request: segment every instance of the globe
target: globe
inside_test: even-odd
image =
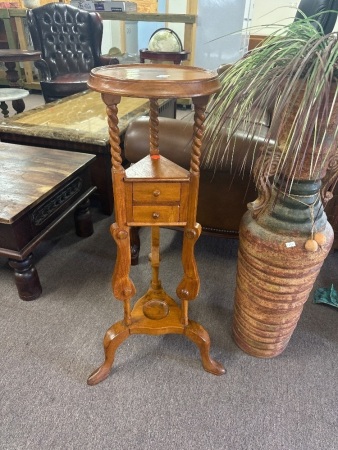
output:
[[[168,29],[162,29],[156,31],[150,38],[148,46],[148,50],[156,52],[178,52],[182,51],[182,46],[180,41],[177,35],[172,30]]]

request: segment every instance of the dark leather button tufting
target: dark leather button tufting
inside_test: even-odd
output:
[[[47,14],[45,14],[43,18],[44,22],[47,24],[51,24],[52,22],[51,17]]]
[[[46,65],[39,65],[39,73],[43,94],[47,102],[79,92],[87,88],[86,80],[81,76],[89,73],[92,68],[107,63],[101,58],[102,20],[98,13],[84,11],[64,3],[49,3],[37,8],[32,9],[27,12],[28,23],[34,47],[40,47],[44,49],[43,55]]]

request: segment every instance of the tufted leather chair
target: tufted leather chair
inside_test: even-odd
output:
[[[27,11],[27,21],[34,48],[42,52],[42,60],[36,61],[35,65],[39,71],[41,88],[45,101],[50,102],[86,90],[89,73],[92,68],[99,66],[118,63],[118,59],[101,55],[101,47],[103,28],[102,19],[98,13],[85,11],[64,3],[51,3]]]
[[[316,22],[313,23],[316,29],[322,28],[324,34],[330,33],[333,29],[335,25],[337,17],[337,13],[332,12],[334,11],[338,11],[338,0],[301,0],[301,1],[298,7],[298,10],[295,16],[295,20],[301,19],[305,16],[308,17],[315,16]]]
[[[237,238],[241,219],[243,215],[247,210],[247,203],[253,201],[257,198],[256,188],[251,176],[253,160],[253,154],[247,152],[248,146],[255,147],[255,142],[261,142],[268,134],[273,111],[265,111],[261,115],[255,134],[251,140],[247,139],[245,130],[239,130],[234,138],[236,147],[233,158],[231,158],[220,167],[211,166],[205,167],[203,161],[204,143],[202,147],[202,151],[197,220],[201,225],[204,233],[210,233],[230,238]],[[192,128],[192,124],[186,122],[168,118],[160,118],[159,124],[160,150],[165,157],[182,166],[189,169]],[[149,152],[149,141],[148,118],[144,117],[132,121],[126,130],[124,142],[124,150],[126,159],[132,163],[137,162]],[[312,15],[322,11],[331,9],[338,12],[338,0],[302,0],[298,8],[303,8],[307,14]],[[334,248],[338,248],[338,185],[333,198],[326,207],[326,213],[335,233]],[[326,34],[333,30],[337,17],[337,13],[332,12],[328,15],[324,14],[318,17],[318,21]],[[132,263],[137,264],[139,241],[137,230],[132,230]],[[227,131],[224,126],[221,133],[221,145],[226,145],[228,138]],[[220,71],[226,70],[228,66],[221,66]]]

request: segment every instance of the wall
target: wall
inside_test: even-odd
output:
[[[221,64],[234,62],[240,58],[244,51],[243,46],[246,41],[246,32],[242,33],[243,26],[246,22],[244,13],[248,10],[247,5],[252,0],[199,0],[198,5],[198,15],[196,37],[196,48],[195,65],[209,69],[217,69]]]
[[[138,8],[138,12],[147,13],[152,13],[157,12],[157,8],[158,0],[128,0],[130,1],[134,1],[132,2],[137,3]]]
[[[140,49],[147,48],[149,40],[151,36],[156,30],[165,26],[165,23],[153,22],[143,22],[139,21],[138,24],[138,48]],[[154,12],[165,13],[166,0],[158,0],[156,3],[156,10],[150,12]],[[138,7],[138,12],[141,12],[139,8]]]
[[[252,34],[256,34],[267,35],[278,28],[278,25],[284,25],[292,22],[296,13],[296,9],[301,1],[289,0],[274,0],[270,2],[266,0],[254,0],[254,4],[252,22]],[[276,26],[265,26],[268,24],[276,24]],[[338,24],[336,24],[335,31],[338,31]]]
[[[292,22],[296,12],[299,1],[291,0],[273,0],[272,2],[268,2],[265,0],[254,0],[254,3],[252,20],[253,34],[260,34],[264,35],[268,34],[272,31],[275,31],[278,27]],[[271,26],[271,24],[275,24],[277,26]]]
[[[185,0],[167,0],[166,10],[165,12],[176,14],[185,14],[187,11],[187,1]],[[183,44],[184,40],[184,24],[176,24],[168,23],[167,26],[177,33]]]

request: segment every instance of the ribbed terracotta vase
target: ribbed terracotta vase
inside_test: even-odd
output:
[[[261,186],[257,186],[261,196],[252,205],[243,217],[240,228],[237,279],[233,327],[233,337],[238,346],[250,355],[267,358],[277,356],[285,349],[301,315],[304,304],[308,298],[324,261],[333,243],[333,231],[324,211],[322,200],[329,197],[329,190],[337,176],[337,155],[332,155],[324,161],[315,177],[310,175],[313,149],[310,148],[304,155],[302,167],[293,183],[291,189],[281,181],[282,176],[271,187],[265,183],[274,165],[273,159],[283,158],[283,152],[262,157],[258,164],[267,166],[266,175],[261,177]],[[327,137],[327,149],[331,152],[337,148],[338,144],[335,132],[338,121],[337,107]],[[289,170],[285,164],[285,173]],[[325,175],[323,186],[321,181]]]
[[[300,317],[302,310],[324,261],[333,243],[333,231],[322,209],[322,202],[318,195],[320,182],[300,182],[293,185],[291,196],[285,196],[274,187],[269,206],[256,220],[249,210],[243,217],[240,229],[240,241],[238,257],[237,282],[233,328],[233,337],[238,346],[246,352],[257,357],[272,357],[281,353],[287,345]],[[322,238],[322,242],[317,251],[311,252],[306,250],[305,243],[309,240],[313,223],[308,207],[298,201],[310,204],[314,203],[315,228]]]

